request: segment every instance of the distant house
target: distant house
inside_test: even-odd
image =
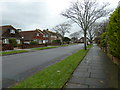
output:
[[[71,40],[72,43],[77,43],[78,42],[78,38],[74,37],[72,37]]]
[[[43,30],[43,32],[46,36],[47,34],[47,41],[48,43],[52,43],[54,40],[58,40],[62,41],[62,36],[60,34],[50,31],[47,29],[48,30]]]
[[[81,37],[78,41],[78,42],[83,43],[84,43],[84,37]],[[87,37],[86,41],[88,42],[89,40]]]
[[[42,44],[44,39],[46,39],[42,36],[44,36],[44,33],[39,29],[35,29],[37,30],[25,31],[20,32],[21,35],[23,39],[23,43],[30,44],[31,41],[35,41],[39,43],[40,44]]]
[[[49,39],[50,37],[49,33],[45,32],[47,31],[45,30],[42,31],[43,35],[43,43],[49,43]]]
[[[18,44],[22,43],[20,41],[22,38],[20,34],[16,28],[15,28],[11,25],[6,25],[4,26],[0,26],[0,33],[1,31],[0,36],[0,43],[5,44],[9,44],[9,39],[11,38],[15,38],[17,42],[17,44]]]

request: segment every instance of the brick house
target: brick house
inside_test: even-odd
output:
[[[48,43],[52,43],[54,40],[58,40],[62,41],[62,36],[60,34],[50,31],[47,29],[48,30],[43,30],[43,32],[46,36],[47,34],[47,39],[46,39]]]
[[[44,33],[39,29],[35,29],[37,30],[25,31],[20,32],[21,35],[23,39],[23,43],[30,44],[31,41],[36,41],[40,44],[42,44],[44,39],[46,39],[42,36],[44,36]]]
[[[6,25],[4,26],[0,26],[0,33],[1,31],[0,36],[0,43],[5,44],[9,44],[9,39],[11,38],[15,38],[17,42],[17,44],[18,44],[22,43],[20,41],[22,38],[20,34],[16,28],[15,28],[11,25]]]

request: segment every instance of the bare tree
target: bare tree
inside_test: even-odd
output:
[[[80,37],[80,32],[75,32],[71,34],[70,35],[72,42],[76,43],[77,42],[79,37]]]
[[[74,38],[79,38],[80,36],[80,32],[75,32],[69,35],[71,36],[69,37]]]
[[[107,9],[106,11],[106,6],[107,8],[108,4],[104,4],[100,6],[98,4],[96,1],[88,0],[83,0],[83,2],[79,0],[77,1],[72,3],[71,7],[65,11],[61,13],[62,15],[70,19],[79,25],[82,29],[84,33],[84,39],[85,37],[84,42],[84,46],[85,50],[87,49],[86,44],[86,37],[87,31],[92,24],[96,22],[95,21],[102,17],[103,17],[109,14],[110,13],[110,9],[109,12]]]
[[[93,38],[95,37],[95,33],[96,33],[98,29],[98,25],[100,24],[96,23],[93,23],[95,24],[91,25],[87,31],[87,36],[89,39],[90,43],[93,43]]]
[[[70,31],[69,31],[71,27],[71,24],[67,23],[63,23],[58,25],[57,25],[52,29],[55,31],[60,34],[64,37],[66,33],[70,33]]]

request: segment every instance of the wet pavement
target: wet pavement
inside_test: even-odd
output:
[[[74,72],[71,79],[70,79],[66,85],[66,88],[118,88],[119,86],[119,82],[120,84],[119,80],[120,76],[118,74],[119,70],[117,66],[117,65],[114,64],[106,55],[97,45],[93,45],[93,46],[88,53],[81,63],[79,65],[75,71]]]

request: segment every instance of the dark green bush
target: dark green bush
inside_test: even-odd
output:
[[[101,47],[105,47],[103,48],[107,47],[107,32],[104,32],[101,36],[101,41],[100,39]]]
[[[66,37],[64,37],[63,40],[63,42],[69,44],[71,40],[70,38]]]
[[[110,20],[108,26],[108,30],[109,44],[109,48],[112,55],[116,57],[120,58],[120,7],[116,9],[113,13],[112,15],[111,13]]]
[[[10,38],[9,40],[9,44],[10,44],[14,47],[18,46],[17,45],[17,42],[15,38]]]
[[[61,41],[59,40],[53,40],[52,43],[57,44],[61,44]]]
[[[30,45],[38,45],[38,42],[36,41],[32,41],[31,40]]]

